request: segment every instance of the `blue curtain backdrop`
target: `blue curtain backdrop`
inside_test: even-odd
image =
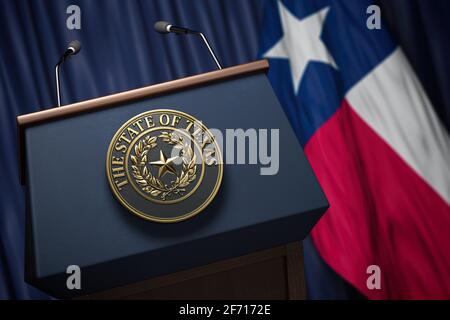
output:
[[[215,66],[198,38],[171,35],[163,36],[153,31],[153,23],[158,20],[171,21],[206,32],[224,67],[256,60],[264,0],[178,0],[127,0],[0,0],[0,151],[0,299],[49,298],[24,282],[24,220],[25,212],[24,189],[18,182],[16,116],[53,107],[55,103],[53,67],[69,40],[78,39],[83,43],[81,52],[63,66],[62,75],[63,104],[71,103],[213,70]],[[405,47],[407,54],[421,77],[442,120],[448,127],[450,110],[448,54],[450,50],[447,40],[450,23],[445,21],[450,5],[444,1],[387,1],[380,1],[386,8],[384,14],[393,32]],[[326,266],[314,250],[308,239],[305,244],[305,254],[309,298],[353,298],[359,295]],[[66,25],[66,8],[73,3],[81,8],[81,30],[67,30]],[[396,20],[401,15],[402,21]]]

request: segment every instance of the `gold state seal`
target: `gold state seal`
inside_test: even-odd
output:
[[[159,222],[175,222],[187,219],[195,215],[205,208],[213,199],[217,193],[222,179],[223,169],[223,163],[220,149],[210,131],[201,123],[193,117],[182,112],[165,109],[160,109],[142,113],[129,120],[117,131],[112,139],[107,153],[106,168],[109,183],[115,196],[123,206],[138,216],[148,220]]]

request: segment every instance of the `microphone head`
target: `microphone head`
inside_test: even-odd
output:
[[[169,33],[168,26],[170,26],[170,24],[168,22],[164,21],[159,21],[155,23],[154,26],[155,31],[156,31],[162,34],[165,34]]]
[[[81,42],[77,40],[73,40],[68,44],[67,49],[69,49],[73,51],[72,55],[77,54],[81,49]]]

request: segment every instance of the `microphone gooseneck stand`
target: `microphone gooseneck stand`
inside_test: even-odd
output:
[[[58,107],[61,107],[61,96],[60,75],[60,66],[68,59],[73,55],[77,54],[81,49],[81,44],[78,40],[74,40],[69,43],[67,48],[66,50],[59,60],[55,67],[55,85],[56,89],[57,103]]]
[[[222,67],[217,58],[214,52],[205,35],[201,32],[196,31],[193,33],[201,37],[204,43],[208,49],[210,53],[210,54],[214,60],[214,61],[220,71],[222,68]]]

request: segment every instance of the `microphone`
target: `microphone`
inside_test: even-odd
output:
[[[58,63],[60,64],[64,62],[73,55],[77,54],[81,49],[81,43],[77,40],[72,40],[67,46],[66,50],[62,56],[61,57]]]
[[[198,34],[199,32],[183,27],[176,26],[172,25],[165,21],[159,21],[155,23],[154,27],[156,31],[162,34],[166,34],[172,32],[172,33],[181,34]]]
[[[78,53],[81,49],[81,45],[80,41],[76,40],[73,40],[68,44],[66,49],[62,56],[60,58],[55,67],[55,77],[56,89],[57,103],[59,108],[61,105],[60,81],[59,71],[61,64],[62,64],[72,56]]]
[[[165,34],[169,33],[182,34],[191,34],[196,35],[201,37],[208,50],[214,61],[218,69],[222,69],[222,67],[214,52],[205,35],[201,32],[193,30],[190,29],[185,27],[175,26],[165,21],[159,21],[155,23],[154,28],[158,33]]]

